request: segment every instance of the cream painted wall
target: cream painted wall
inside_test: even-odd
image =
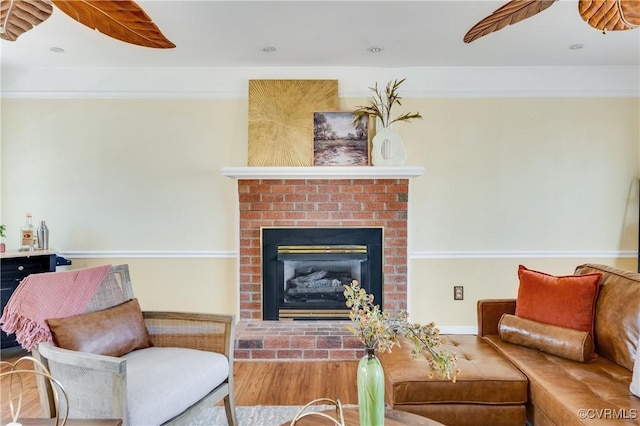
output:
[[[488,297],[513,297],[517,289],[515,273],[518,263],[553,273],[571,273],[576,264],[591,261],[622,265],[634,270],[637,229],[637,192],[631,189],[640,175],[640,110],[637,98],[496,98],[482,99],[408,98],[403,104],[408,111],[420,111],[426,119],[395,127],[405,140],[410,164],[424,166],[427,173],[411,182],[410,215],[410,312],[415,321],[435,321],[440,327],[475,327],[475,300]],[[247,99],[1,99],[2,139],[2,222],[8,225],[7,247],[15,249],[25,212],[32,211],[35,221],[46,219],[51,231],[51,245],[74,260],[73,268],[106,263],[130,263],[135,291],[144,309],[237,313],[237,241],[236,182],[221,175],[220,167],[247,164]],[[465,301],[452,301],[452,285],[465,285]],[[342,109],[362,103],[363,99],[343,99]]]
[[[247,115],[247,100],[222,101],[210,100],[129,100],[3,100],[2,118],[3,190],[2,217],[8,227],[7,245],[14,248],[18,243],[18,229],[24,222],[25,212],[32,211],[35,221],[46,219],[50,229],[51,245],[64,251],[153,250],[186,251],[193,250],[231,250],[235,245],[235,182],[220,175],[219,169],[225,165],[246,163]]]
[[[425,175],[415,180],[412,189],[412,213],[416,219],[412,249],[416,251],[563,251],[634,250],[637,243],[637,191],[632,191],[638,177],[637,155],[640,143],[638,99],[530,99],[478,99],[440,100],[433,102],[406,103],[407,108],[419,108],[425,119],[411,124],[405,139],[410,140],[408,158],[426,168]]]
[[[585,263],[600,263],[636,271],[636,259],[585,258],[459,258],[437,259],[413,259],[410,264],[411,272],[411,281],[408,311],[412,320],[422,323],[435,322],[443,332],[475,332],[477,300],[482,299],[516,298],[518,287],[517,268],[521,264],[531,269],[557,275],[572,275],[576,266]],[[453,301],[453,285],[464,285],[464,301]]]
[[[143,310],[162,311],[175,311],[228,314],[237,314],[238,298],[239,293],[236,284],[238,280],[236,263],[235,259],[135,259],[101,258],[99,259],[73,259],[73,268],[81,268],[108,264],[117,265],[125,263],[129,265],[130,273],[134,294],[139,300]]]
[[[130,265],[135,293],[144,309],[231,313],[236,314],[238,309],[237,264],[234,253],[237,243],[236,183],[220,174],[221,166],[246,163],[247,100],[220,101],[212,100],[2,100],[2,222],[8,225],[6,242],[9,248],[17,248],[19,227],[23,224],[25,211],[33,212],[35,222],[45,219],[50,229],[50,245],[73,261],[73,268],[109,263]]]

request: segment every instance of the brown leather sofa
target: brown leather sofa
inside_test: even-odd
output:
[[[511,299],[489,300],[480,300],[477,305],[478,313],[478,336],[482,338],[527,376],[529,385],[529,400],[527,404],[527,420],[536,426],[609,425],[640,425],[640,399],[632,394],[629,389],[640,336],[640,274],[630,272],[604,265],[586,264],[576,267],[576,275],[601,272],[603,276],[596,304],[594,340],[595,351],[599,356],[587,363],[573,361],[538,350],[506,342],[499,337],[499,321],[504,313],[514,314],[516,301]]]

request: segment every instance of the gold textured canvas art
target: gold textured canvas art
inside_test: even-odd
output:
[[[338,80],[249,80],[248,148],[248,166],[313,166],[313,112],[318,111],[327,111],[336,110],[338,105]]]

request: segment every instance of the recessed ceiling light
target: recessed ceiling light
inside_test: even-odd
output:
[[[573,44],[569,46],[569,49],[572,50],[578,50],[583,48],[584,46],[584,44],[578,43],[577,44]]]
[[[374,47],[370,47],[366,50],[372,53],[378,53],[382,51],[383,49],[381,47],[373,46]]]
[[[265,52],[269,53],[277,51],[276,50],[276,48],[272,46],[266,46],[262,48],[262,51]]]
[[[55,53],[63,53],[66,51],[63,49],[64,48],[58,47],[52,46],[54,47],[50,47],[50,51],[54,52]]]

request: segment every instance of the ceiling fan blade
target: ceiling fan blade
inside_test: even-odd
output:
[[[172,48],[176,46],[165,37],[140,6],[131,0],[51,0],[59,9],[77,21],[110,37],[129,43],[152,48]]]
[[[619,0],[620,6],[624,20],[631,25],[635,27],[640,26],[640,0]]]
[[[485,18],[472,27],[466,34],[463,39],[465,43],[469,43],[481,37],[501,29],[508,25],[514,24],[535,15],[551,6],[556,0],[513,0],[496,10],[489,16]]]
[[[580,0],[578,6],[581,17],[591,26],[597,29],[605,31],[614,31],[631,29],[640,26],[640,0]]]
[[[46,0],[2,0],[0,3],[0,38],[9,41],[14,41],[21,35],[35,26],[43,22],[51,16],[53,8],[50,2]]]

